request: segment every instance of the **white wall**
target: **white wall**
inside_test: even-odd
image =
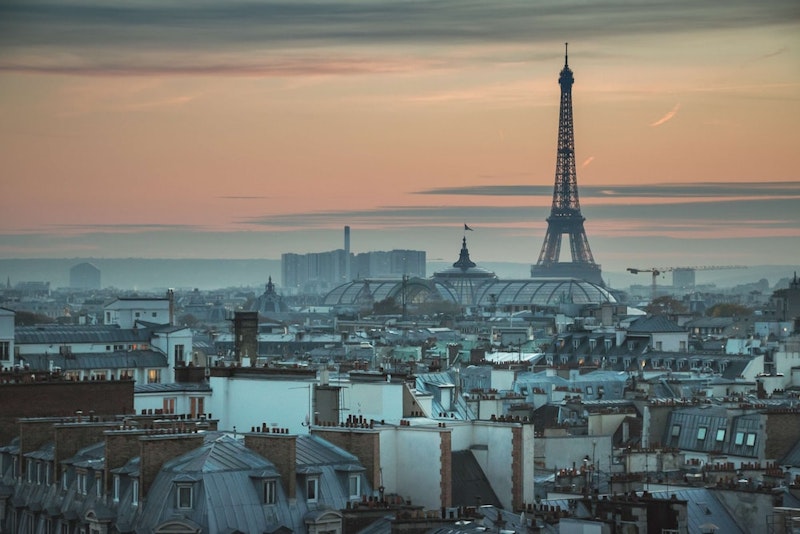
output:
[[[388,493],[394,492],[406,499],[412,499],[413,504],[422,506],[428,509],[439,509],[443,504],[441,500],[441,446],[440,427],[412,427],[398,426],[382,430],[380,436],[380,449],[383,483]]]
[[[0,366],[8,366],[14,361],[14,351],[15,327],[14,323],[15,313],[11,310],[0,308],[0,342],[8,343],[8,350],[7,357],[5,358],[0,357]]]
[[[232,430],[235,425],[238,432],[249,432],[252,426],[261,426],[264,422],[269,426],[276,426],[289,429],[289,433],[300,434],[307,433],[307,427],[303,426],[309,413],[312,381],[229,377],[213,377],[209,378],[213,394],[206,406],[206,411],[219,421],[218,425],[221,430]]]
[[[342,382],[331,382],[331,385],[342,387],[342,419],[346,419],[348,415],[361,416],[367,419],[384,420],[388,422],[397,423],[403,418],[403,383],[377,382]]]

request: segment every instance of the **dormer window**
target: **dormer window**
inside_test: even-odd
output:
[[[139,500],[139,484],[138,480],[134,479],[132,482],[132,505],[134,506],[138,506]]]
[[[87,474],[84,472],[78,472],[77,477],[77,492],[81,495],[86,495],[87,491]]]
[[[348,476],[349,498],[352,499],[356,499],[360,498],[361,493],[360,484],[361,479],[360,475],[356,474],[352,474]]]
[[[263,504],[268,505],[273,505],[277,503],[277,481],[273,479],[269,480],[264,480],[262,485],[263,497]]]
[[[64,468],[63,470],[62,468],[61,484],[62,490],[65,491],[68,489],[69,480],[68,479],[68,472],[66,468]]]
[[[318,500],[319,479],[316,477],[309,477],[306,482],[306,500],[309,502],[317,502]]]
[[[184,510],[191,509],[193,508],[193,484],[178,484],[176,492],[176,508]]]
[[[596,347],[596,339],[592,339],[594,338],[590,339],[589,340],[590,351],[594,351]]]
[[[120,479],[119,475],[115,474],[113,478],[113,495],[112,493],[113,502],[118,503],[120,498],[120,492],[121,486]]]

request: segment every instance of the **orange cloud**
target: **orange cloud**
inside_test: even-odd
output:
[[[680,107],[680,103],[677,103],[669,112],[656,121],[650,124],[650,126],[656,127],[661,125],[669,121],[674,118],[678,111]]]

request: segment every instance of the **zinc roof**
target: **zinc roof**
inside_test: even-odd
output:
[[[15,344],[53,344],[82,343],[149,342],[151,332],[147,329],[122,329],[115,325],[99,325],[95,326],[73,325],[37,325],[33,326],[23,326],[15,328]]]

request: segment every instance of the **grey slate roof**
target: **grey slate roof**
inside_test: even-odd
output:
[[[68,356],[57,354],[33,354],[21,356],[23,360],[34,370],[44,371],[49,370],[50,363],[64,371],[75,370],[143,368],[147,367],[151,368],[168,366],[166,355],[150,349],[144,350],[120,351],[100,353],[75,353]]]
[[[640,334],[680,332],[686,332],[686,329],[662,315],[654,315],[640,318],[631,323],[627,331],[630,334]]]
[[[470,450],[463,451],[453,451],[451,457],[452,474],[452,506],[476,506],[479,498],[481,503],[487,505],[502,506],[479,464]]]
[[[136,384],[134,387],[134,393],[158,393],[181,392],[211,392],[212,390],[210,386],[207,382],[187,383],[164,383]]]
[[[15,328],[15,343],[20,344],[53,344],[80,343],[135,343],[149,342],[150,332],[147,328],[131,329],[122,329],[115,325],[84,326],[80,325],[37,325],[35,326],[23,326]]]

